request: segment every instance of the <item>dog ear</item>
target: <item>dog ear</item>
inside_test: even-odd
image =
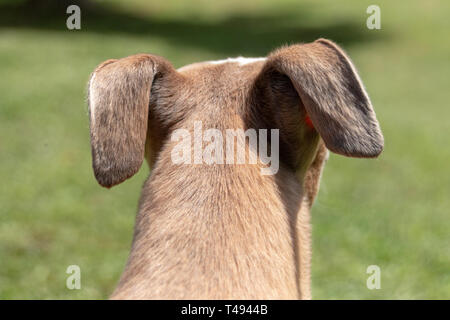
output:
[[[314,127],[322,137],[328,149],[341,155],[356,157],[377,157],[383,149],[384,140],[370,100],[352,63],[343,51],[335,44],[328,40],[320,39],[312,43],[288,46],[277,50],[269,56],[265,66],[266,71],[275,71],[285,75],[290,79],[305,107],[308,116],[306,120],[307,124]]]
[[[90,122],[90,131],[93,168],[95,176],[100,185],[108,188],[120,183],[134,175],[141,167],[144,157],[148,122],[151,87],[156,75],[172,72],[176,72],[166,60],[160,57],[144,54],[139,54],[116,60],[108,60],[99,65],[91,75],[88,87],[88,98]]]

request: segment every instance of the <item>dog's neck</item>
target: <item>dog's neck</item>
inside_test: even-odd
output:
[[[260,175],[260,165],[173,165],[168,159],[170,148],[165,148],[162,152],[143,188],[136,224],[132,251],[119,287],[122,293],[138,284],[146,287],[146,294],[156,298],[176,297],[181,298],[223,298],[244,297],[255,299],[268,296],[291,298],[299,298],[298,275],[299,271],[297,216],[301,206],[302,185],[289,170],[283,167],[273,176]],[[223,288],[221,292],[215,291],[217,287]]]
[[[298,253],[302,251],[308,253],[303,259],[309,267],[309,203],[302,203],[303,195],[302,176],[283,162],[275,175],[261,175],[262,164],[175,164],[171,161],[172,151],[176,143],[166,136],[162,144],[152,146],[160,150],[157,155],[149,158],[153,170],[142,191],[132,248],[127,266],[116,291],[125,297],[129,289],[136,297],[136,287],[145,288],[140,292],[143,298],[182,298],[199,299],[203,298],[232,299],[237,297],[250,299],[269,298],[295,299],[301,297],[308,297],[308,290],[301,292],[300,285],[303,272],[308,280],[308,267],[300,268],[302,258]],[[249,118],[253,105],[246,103],[253,86],[248,84],[235,91],[235,96],[228,94],[222,97],[220,89],[215,96],[202,98],[203,111],[178,122],[177,127],[188,129],[194,142],[195,136],[194,127],[196,120],[202,120],[203,129],[214,128],[223,132],[228,129],[264,128],[264,123],[258,123],[261,119]],[[161,101],[165,90],[155,83],[152,94]],[[180,98],[171,96],[171,101],[187,101]],[[246,141],[246,152],[254,152]],[[157,123],[151,123],[149,128],[158,128]],[[166,106],[177,109],[176,103]],[[254,71],[251,76],[256,77],[258,72]]]

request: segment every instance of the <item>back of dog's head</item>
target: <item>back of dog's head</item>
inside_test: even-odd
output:
[[[171,148],[170,135],[177,129],[184,128],[192,132],[195,121],[201,121],[204,129],[213,128],[223,132],[227,129],[279,129],[279,158],[283,166],[309,181],[308,186],[318,185],[310,181],[319,180],[319,170],[325,158],[326,148],[335,153],[353,157],[377,157],[383,149],[383,138],[369,98],[351,61],[337,45],[327,40],[320,39],[313,43],[288,46],[275,51],[266,58],[248,59],[240,58],[214,62],[197,63],[175,70],[168,61],[158,56],[142,54],[104,62],[93,72],[89,84],[89,96],[91,139],[94,172],[99,183],[106,187],[111,187],[134,175],[139,169],[145,156],[153,164],[164,148]],[[314,187],[309,187],[311,196],[315,195]]]

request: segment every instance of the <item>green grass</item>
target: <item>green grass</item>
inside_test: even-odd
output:
[[[321,299],[450,299],[450,197],[449,99],[450,43],[448,39],[450,5],[449,1],[376,1],[381,8],[382,30],[370,31],[365,27],[366,9],[373,1],[336,2],[331,0],[318,3],[311,1],[191,1],[189,6],[183,1],[99,1],[100,9],[82,7],[82,31],[68,31],[65,27],[65,10],[45,10],[25,11],[21,8],[0,10],[0,188],[0,298],[79,299],[106,298],[116,283],[127,259],[140,189],[149,169],[144,168],[132,179],[108,191],[97,185],[92,174],[85,89],[89,74],[100,61],[141,52],[155,53],[166,57],[177,67],[191,62],[237,55],[255,56],[264,55],[281,44],[313,40],[320,37],[327,37],[336,41],[346,49],[358,68],[374,104],[386,141],[385,151],[378,160],[359,160],[332,155],[326,167],[319,196],[313,210],[313,298]],[[78,264],[82,271],[82,290],[66,290],[66,267]],[[381,290],[366,289],[366,267],[374,264],[381,267]]]

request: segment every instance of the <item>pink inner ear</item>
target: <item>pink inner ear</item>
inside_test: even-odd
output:
[[[304,120],[306,124],[310,129],[314,129],[314,126],[308,114],[307,115],[306,113],[305,118]]]

